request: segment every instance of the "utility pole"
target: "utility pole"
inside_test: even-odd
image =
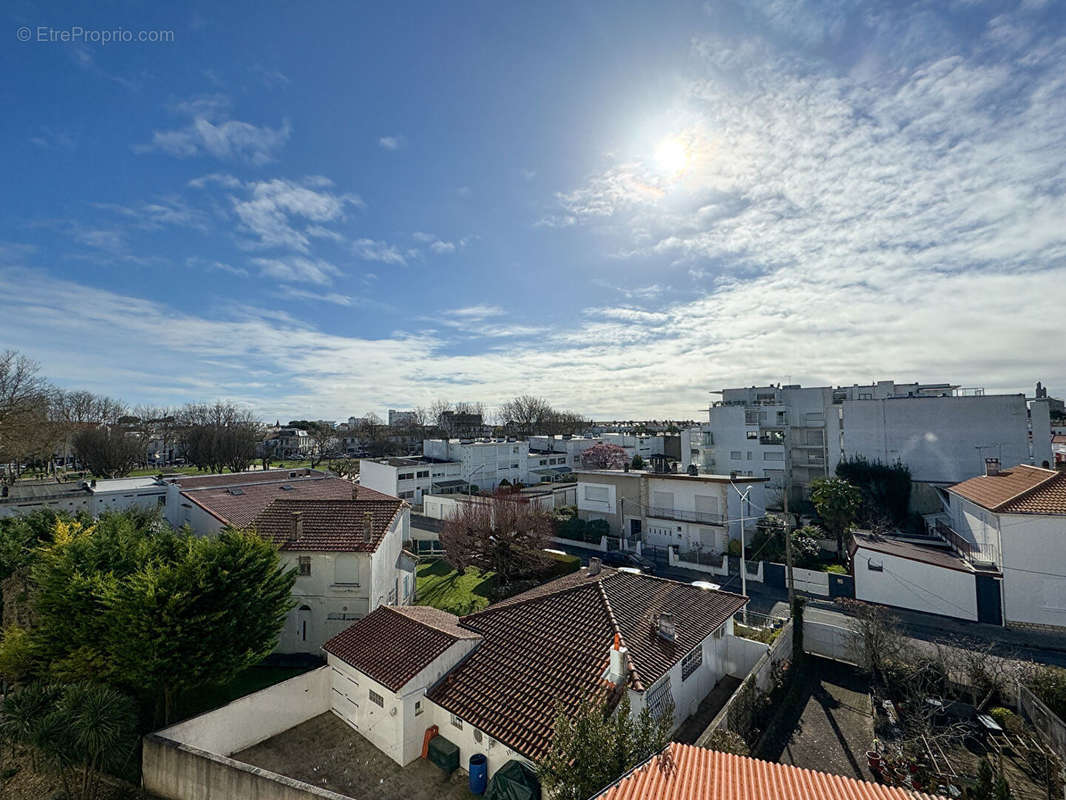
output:
[[[789,611],[791,615],[795,606],[795,597],[791,537],[791,518],[789,512],[789,498],[791,487],[791,462],[790,439],[790,421],[786,421],[785,434],[785,482],[783,503],[784,513],[784,528],[786,563],[786,575],[789,603]]]
[[[745,508],[749,501],[749,495],[752,490],[752,486],[748,485],[743,493],[733,484],[731,479],[730,483],[740,497],[740,539],[741,543],[740,564],[740,569],[742,588],[742,595],[747,596],[746,585],[746,517]],[[744,624],[747,624],[747,604],[742,611]]]

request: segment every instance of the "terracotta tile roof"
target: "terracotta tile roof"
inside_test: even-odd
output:
[[[1052,444],[1066,444],[1066,434],[1053,434],[1052,439]]]
[[[903,789],[783,764],[764,761],[672,742],[666,750],[633,770],[614,784],[595,796],[594,800],[737,800],[933,800],[932,796]]]
[[[746,598],[722,592],[705,591],[687,584],[611,570],[592,576],[583,570],[459,620],[463,626],[479,632],[484,638],[472,654],[426,694],[432,701],[534,761],[542,757],[549,745],[557,709],[572,713],[587,694],[607,691],[603,677],[608,665],[608,652],[616,633],[629,649],[630,687],[642,692],[746,604]],[[677,633],[674,642],[665,642],[654,632],[659,612],[674,613]]]
[[[325,643],[324,649],[395,693],[460,639],[476,638],[476,634],[459,629],[456,616],[444,613],[411,612],[412,607],[382,606]]]
[[[389,496],[336,477],[327,477],[275,480],[239,486],[212,486],[194,489],[182,489],[182,496],[203,508],[222,522],[238,527],[248,526],[274,500],[280,498],[324,499],[351,499],[355,490],[360,499],[396,500]]]
[[[949,491],[987,509],[1000,513],[1066,514],[1066,473],[1025,465],[1019,465],[1006,470],[1001,470],[998,475],[976,477],[950,487]]]
[[[375,500],[329,499],[328,500],[296,498],[275,498],[250,524],[260,535],[277,543],[283,550],[300,551],[374,552],[388,531],[393,520],[404,504],[400,499]],[[300,533],[298,538],[292,539],[297,512],[300,516]],[[370,514],[370,536],[366,530],[366,514]]]
[[[184,489],[193,489],[245,485],[257,483],[265,483],[289,479],[313,477],[321,478],[327,476],[323,471],[301,468],[288,470],[283,469],[251,471],[247,472],[199,476],[195,475],[167,478],[166,482],[175,484]]]

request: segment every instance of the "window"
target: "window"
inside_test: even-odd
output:
[[[758,431],[754,429],[746,431],[746,438],[750,440],[757,439],[759,435]]]
[[[450,724],[457,729],[462,730],[463,726],[462,720],[454,714],[450,714]]]
[[[409,480],[414,478],[415,473],[411,472],[405,473],[399,473],[397,476],[399,480]]]
[[[419,478],[428,478],[429,476],[429,471],[427,470],[425,471],[421,471],[417,472],[416,477]]]
[[[874,571],[883,572],[883,561],[879,559],[869,558],[867,561],[868,568],[870,571]]]
[[[358,576],[358,568],[359,564],[358,557],[353,554],[338,554],[335,559],[335,584],[341,584],[358,585],[359,581]]]
[[[597,486],[585,485],[585,500],[596,502],[609,502],[609,491],[607,486]]]
[[[412,499],[416,493],[414,491],[403,491],[398,494],[399,499]]]
[[[379,706],[379,707],[383,707],[383,697],[379,694],[370,689],[368,693],[370,701]]]
[[[665,713],[672,698],[671,693],[671,685],[669,675],[666,675],[649,689],[647,695],[647,705],[652,715],[657,719]]]
[[[740,460],[742,457],[742,451],[730,451],[730,458],[734,460]]]
[[[422,702],[423,701],[419,700],[415,702],[414,711],[415,716],[421,715],[423,712]]]
[[[752,455],[753,455],[752,451],[747,451],[746,457],[748,461],[752,460]]]
[[[299,556],[299,576],[307,576],[311,575],[311,556]]]
[[[687,655],[682,659],[682,682],[686,679],[702,665],[703,656],[702,651],[702,645]]]

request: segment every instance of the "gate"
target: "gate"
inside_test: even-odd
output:
[[[829,573],[829,596],[832,598],[854,598],[855,593],[854,582],[854,578],[850,575],[845,575],[833,573]]]
[[[765,585],[781,588],[786,588],[786,565],[769,562],[763,562],[763,581]]]
[[[976,582],[977,615],[979,622],[1002,626],[1001,583],[999,579],[990,575],[983,575],[979,574],[975,576]]]
[[[606,544],[606,549],[609,551],[621,549],[621,540],[619,537],[609,536],[604,537]]]

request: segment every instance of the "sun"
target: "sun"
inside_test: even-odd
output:
[[[655,160],[663,171],[672,175],[683,173],[689,165],[690,156],[689,149],[685,142],[675,136],[669,136],[661,141],[655,150]]]

